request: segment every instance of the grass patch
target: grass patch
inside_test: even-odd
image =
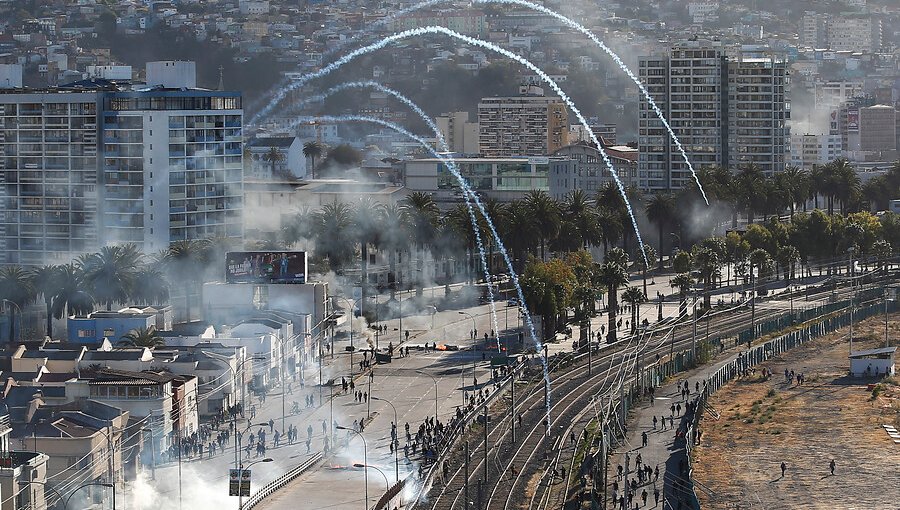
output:
[[[775,389],[773,388],[772,388],[767,392],[766,396],[769,398],[775,397],[777,393]]]

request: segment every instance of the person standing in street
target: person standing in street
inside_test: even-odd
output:
[[[785,462],[782,462],[780,467],[781,469],[781,477],[784,478],[786,471],[786,469],[787,467]]]

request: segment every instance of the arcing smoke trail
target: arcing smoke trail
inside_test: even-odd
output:
[[[394,42],[413,37],[429,34],[443,34],[462,41],[468,44],[488,49],[516,61],[534,72],[551,87],[575,114],[597,148],[610,172],[623,199],[645,262],[648,263],[642,239],[633,210],[622,183],[608,155],[579,109],[552,78],[527,59],[494,44],[480,39],[469,37],[447,28],[439,26],[429,26],[396,33],[370,45],[356,49],[348,54],[318,71],[302,76],[288,87],[279,91],[269,104],[260,111],[251,122],[271,111],[280,100],[289,92],[315,79],[334,71],[355,58],[381,49]]]
[[[331,117],[326,116],[314,117],[320,120],[339,122],[350,121],[356,121],[374,123],[394,130],[416,141],[439,159],[445,162],[459,182],[466,196],[471,196],[485,219],[503,257],[515,286],[524,317],[532,339],[538,352],[542,351],[542,342],[538,339],[532,319],[526,303],[522,289],[508,253],[493,223],[478,196],[471,188],[459,172],[451,158],[447,159],[436,151],[423,139],[394,123],[377,118],[359,115],[346,115]],[[546,415],[549,423],[551,387],[547,359],[544,357],[540,357],[543,375],[547,390],[547,402]],[[310,118],[300,118],[294,124],[310,120]],[[477,228],[475,230],[476,236],[481,236]],[[474,217],[470,210],[470,218]],[[491,295],[492,307],[493,305],[493,296]]]
[[[497,316],[492,284],[480,231],[474,211],[471,206],[473,198],[490,226],[500,250],[504,250],[502,242],[493,227],[490,217],[480,204],[480,200],[459,171],[453,158],[437,152],[426,140],[412,133],[398,124],[374,117],[359,115],[343,115],[337,116],[300,117],[288,127],[311,120],[331,122],[366,122],[376,124],[393,130],[417,142],[447,166],[460,183],[473,229],[480,252],[480,256],[487,284],[493,324],[495,333],[500,331]],[[429,125],[433,127],[441,144],[446,148],[446,143],[433,121],[413,102],[398,92],[378,84],[382,88],[388,90],[407,101],[413,110],[421,114]],[[516,277],[515,281],[527,320],[531,330],[531,336],[537,343],[535,332]],[[513,276],[511,262],[508,266]]]
[[[556,18],[563,22],[573,29],[587,36],[593,43],[610,56],[613,60],[637,86],[667,130],[670,137],[677,147],[689,169],[707,205],[709,205],[709,201],[700,181],[680,141],[674,132],[661,110],[642,83],[625,64],[617,54],[608,47],[584,26],[557,12],[545,7],[527,0],[472,0],[473,4],[478,3],[490,3],[520,5],[543,13]],[[418,6],[425,7],[424,3]]]
[[[613,59],[620,68],[636,85],[666,129],[671,139],[675,144],[697,184],[705,203],[709,206],[709,201],[701,182],[680,141],[661,110],[640,80],[633,73],[616,53],[584,26],[558,12],[527,0],[472,0],[472,4],[487,3],[517,5],[541,12],[560,20],[571,28],[585,35],[597,46]],[[406,14],[439,4],[446,3],[448,0],[427,0],[401,10],[387,17],[378,20],[367,27],[365,31],[352,37],[337,47],[360,39],[361,35],[370,31],[374,28],[383,25]],[[330,51],[337,51],[336,47]]]

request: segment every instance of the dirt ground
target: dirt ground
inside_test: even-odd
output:
[[[710,403],[721,415],[717,421],[708,414],[703,418],[701,445],[694,450],[694,478],[699,482],[697,492],[703,509],[877,509],[900,510],[900,444],[894,444],[881,424],[900,426],[900,375],[882,382],[876,399],[868,385],[876,380],[849,379],[848,328],[799,347],[760,365],[751,377],[731,383],[712,396]],[[854,326],[854,350],[884,346],[884,319],[881,315]],[[900,335],[900,313],[889,316],[889,337],[896,346]],[[805,383],[800,386],[786,382],[784,369],[805,374]],[[775,374],[766,381],[761,374],[761,367],[768,367]],[[830,476],[829,463],[833,458],[836,464],[835,475]],[[783,461],[788,467],[782,479],[780,465]]]

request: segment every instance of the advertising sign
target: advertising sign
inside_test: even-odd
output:
[[[859,109],[854,109],[852,110],[848,110],[847,115],[847,130],[855,132],[859,130]]]
[[[229,469],[229,496],[239,496],[239,470],[235,469]]]
[[[249,497],[250,495],[251,471],[246,469],[241,472],[240,489],[240,496]]]
[[[269,252],[261,251],[257,252],[230,252],[226,254],[226,283],[284,283],[301,284],[306,283],[307,267],[307,257],[305,252],[289,252],[285,251]]]

